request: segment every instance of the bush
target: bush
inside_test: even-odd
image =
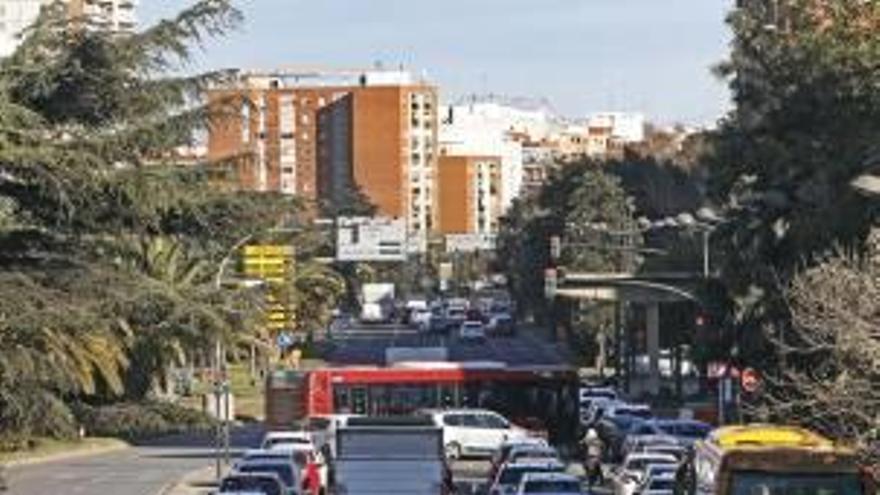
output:
[[[75,409],[78,418],[90,435],[115,437],[133,441],[180,433],[196,433],[210,430],[216,424],[211,418],[201,412],[166,402],[145,402],[143,403],[123,403],[96,407],[85,405],[77,405]]]
[[[0,393],[0,451],[15,451],[31,448],[33,437],[47,437],[59,439],[68,439],[75,438],[77,434],[76,419],[68,406],[54,393],[39,388],[27,392],[17,389]]]

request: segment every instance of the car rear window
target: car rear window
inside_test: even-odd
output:
[[[557,481],[549,480],[537,480],[535,481],[530,481],[525,484],[524,492],[528,494],[546,493],[559,494],[577,494],[581,493],[581,486],[575,481],[565,481],[561,480]]]
[[[291,487],[295,486],[296,484],[292,467],[290,464],[277,464],[262,463],[258,464],[244,464],[238,467],[238,471],[245,473],[261,473],[265,472],[272,473],[276,473],[286,486]]]
[[[269,479],[264,479],[253,477],[231,477],[223,480],[219,488],[220,493],[231,492],[258,492],[267,495],[281,495],[281,490],[278,484]]]
[[[499,478],[499,483],[503,485],[513,485],[518,486],[522,478],[525,473],[542,472],[562,472],[563,470],[561,466],[552,465],[544,466],[530,466],[508,466],[501,474]]]

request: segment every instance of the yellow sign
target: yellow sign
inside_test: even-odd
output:
[[[269,289],[266,293],[266,304],[265,323],[267,329],[275,331],[293,330],[296,322],[294,304],[285,286],[292,282],[295,269],[295,248],[291,245],[248,245],[243,248],[242,270],[245,276],[260,279],[267,283]]]

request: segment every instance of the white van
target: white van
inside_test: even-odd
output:
[[[419,413],[432,417],[435,424],[443,430],[443,443],[446,457],[450,459],[458,459],[464,456],[474,456],[491,457],[505,441],[528,438],[530,436],[527,430],[514,425],[501,415],[491,410],[471,409],[457,409],[455,410],[426,410]]]

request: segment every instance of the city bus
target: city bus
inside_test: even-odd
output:
[[[488,408],[503,414],[515,422],[528,427],[533,425],[546,426],[555,421],[576,424],[578,376],[575,370],[567,366],[546,366],[512,367],[502,363],[488,362],[401,362],[389,367],[366,366],[330,367],[303,372],[281,372],[269,377],[267,395],[267,421],[280,427],[308,416],[324,416],[334,414],[350,414],[376,416],[393,416],[410,414],[421,409],[452,408]]]
[[[676,494],[711,495],[874,495],[875,491],[872,479],[860,468],[853,450],[835,445],[831,440],[808,430],[795,427],[757,424],[753,425],[723,427],[716,430],[704,441],[698,441],[690,458],[678,470]]]

